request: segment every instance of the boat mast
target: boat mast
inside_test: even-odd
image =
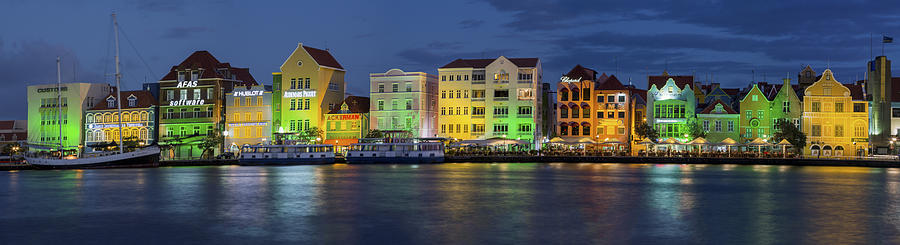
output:
[[[118,23],[116,19],[116,15],[114,12],[112,15],[114,25],[115,41],[115,67],[116,71],[115,75],[117,96],[116,97],[118,117],[118,126],[119,130],[118,139],[118,149],[120,154],[123,153],[123,140],[122,135],[123,131],[122,126],[122,113],[121,104],[122,98],[120,80],[121,76],[119,64],[119,50],[118,27]]]
[[[60,159],[64,158],[63,150],[62,121],[63,123],[62,116],[62,111],[61,106],[62,108],[61,91],[61,83],[60,62],[60,58],[58,55],[57,60],[57,113],[57,121],[56,125],[58,126],[59,136],[59,143]]]

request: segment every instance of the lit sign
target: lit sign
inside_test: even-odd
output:
[[[249,123],[229,123],[228,126],[233,127],[252,126],[266,126],[269,124],[266,122],[253,122]]]
[[[684,120],[682,119],[657,119],[656,122],[659,123],[674,123],[681,122]]]
[[[260,96],[262,95],[264,91],[258,90],[256,91],[235,91],[233,92],[233,96]]]
[[[116,123],[112,123],[114,124],[88,124],[90,130],[91,129],[97,129],[114,128],[118,128],[118,124]],[[123,123],[123,126],[128,127],[139,127],[146,126],[142,123]]]
[[[316,91],[314,90],[308,90],[304,91],[285,91],[283,97],[286,98],[310,97],[316,97]]]
[[[56,92],[57,90],[58,89],[54,87],[52,88],[43,88],[37,89],[38,94],[39,93],[50,92]],[[62,92],[63,91],[67,91],[67,87],[61,87]]]
[[[176,87],[179,88],[185,88],[194,87],[198,86],[198,81],[181,81],[180,83],[179,81]]]
[[[580,77],[577,79],[573,79],[566,76],[563,76],[560,78],[561,82],[566,83],[571,83],[580,82],[582,78]]]
[[[328,115],[327,121],[328,120],[359,120],[360,116],[359,114],[348,114],[346,115]]]
[[[203,105],[205,104],[205,100],[201,99],[196,99],[198,100],[181,100],[169,101],[170,103],[169,107],[170,106],[186,106]]]

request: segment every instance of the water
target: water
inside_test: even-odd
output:
[[[344,165],[272,167],[187,167],[179,168],[0,172],[0,244],[56,243],[153,244],[192,243],[236,244],[278,243],[303,244],[345,244],[368,243],[407,244],[477,244],[620,243],[713,244],[776,243],[801,244],[900,243],[900,169],[832,167],[794,167],[780,166],[576,164],[444,164],[440,165]]]

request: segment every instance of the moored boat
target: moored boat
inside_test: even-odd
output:
[[[382,163],[442,163],[444,160],[444,145],[441,138],[379,138],[375,139],[371,138],[369,139],[360,139],[360,143],[351,144],[350,148],[346,156],[347,162],[351,164]]]
[[[251,145],[242,147],[238,160],[240,165],[293,165],[316,164],[331,164],[335,162],[334,146],[325,144],[311,145],[302,145]]]

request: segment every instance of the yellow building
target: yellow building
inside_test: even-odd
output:
[[[344,76],[346,72],[329,51],[305,46],[301,43],[283,63],[279,72],[273,73],[272,117],[273,131],[280,133],[296,133],[312,127],[324,129],[325,114],[339,106],[344,97],[345,87]]]
[[[842,84],[835,80],[830,69],[826,69],[820,79],[805,89],[803,104],[802,131],[807,135],[807,145],[803,151],[805,155],[826,157],[833,156],[862,156],[867,155],[868,143],[868,108],[861,85],[855,84]]]

